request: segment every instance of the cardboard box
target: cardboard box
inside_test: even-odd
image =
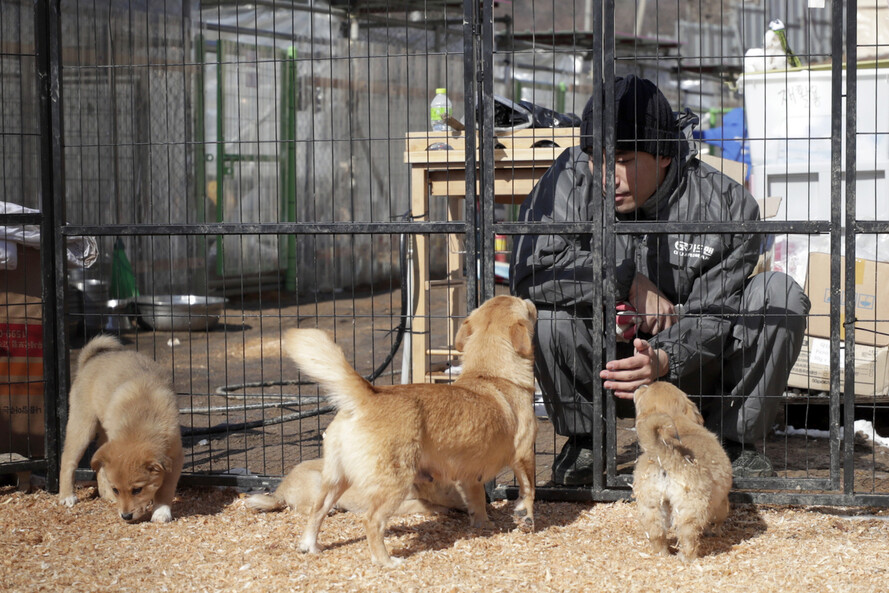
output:
[[[856,259],[855,266],[855,343],[880,347],[889,345],[889,263],[860,259]],[[830,338],[830,254],[814,252],[809,255],[806,292],[812,302],[807,333],[813,337]],[[841,339],[844,339],[843,323],[845,322],[845,295],[841,295],[843,300],[840,307]],[[845,260],[841,258],[841,278],[840,291],[845,287]]]
[[[828,391],[830,387],[830,343],[828,339],[806,336],[799,356],[791,371],[787,386],[815,391]],[[889,396],[889,346],[880,347],[856,344],[855,349],[855,396]],[[840,356],[840,391],[843,392],[845,379],[844,370],[845,353],[841,343]]]
[[[18,246],[18,264],[15,269],[0,268],[0,309],[0,453],[17,453],[31,458],[43,456],[45,447],[42,302],[40,255],[38,249]]]

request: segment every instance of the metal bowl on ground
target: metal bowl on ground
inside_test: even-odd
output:
[[[73,283],[73,287],[78,291],[82,298],[81,306],[82,328],[86,336],[92,336],[102,331],[105,327],[107,320],[108,282],[98,279],[85,279],[81,278]]]
[[[217,325],[227,299],[220,297],[192,295],[172,295],[168,296],[141,296],[136,298],[136,303],[138,310],[139,322],[153,330],[193,331],[209,329]]]

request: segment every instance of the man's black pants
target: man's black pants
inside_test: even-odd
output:
[[[698,402],[709,429],[727,439],[743,443],[751,443],[763,440],[771,428],[781,404],[790,371],[800,351],[809,309],[809,300],[800,286],[788,276],[779,272],[765,272],[752,277],[745,286],[741,311],[732,324],[731,335],[725,341],[722,355],[690,377],[682,377],[678,385]],[[535,370],[549,416],[557,433],[566,436],[589,435],[593,427],[592,383],[598,380],[604,357],[602,352],[594,352],[592,344],[592,324],[590,319],[577,316],[572,311],[540,307],[535,338]],[[618,359],[632,354],[619,345]],[[691,323],[694,319],[680,319],[679,323]]]

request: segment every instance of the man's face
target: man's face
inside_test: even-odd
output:
[[[656,156],[645,152],[640,152],[617,150],[615,154],[615,211],[622,214],[630,213],[641,207],[655,192],[666,176],[667,170],[671,162],[671,157]],[[603,173],[603,196],[605,192],[606,178]],[[605,161],[603,153],[603,172]],[[589,165],[592,172],[592,160]]]

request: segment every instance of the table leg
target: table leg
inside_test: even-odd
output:
[[[418,234],[413,236],[414,243],[413,274],[414,274],[413,316],[411,326],[411,381],[417,383],[427,381],[427,365],[429,345],[428,290],[429,285],[428,250],[429,235]],[[429,185],[425,168],[414,167],[411,171],[411,210],[413,219],[419,221],[429,220],[428,199]]]

